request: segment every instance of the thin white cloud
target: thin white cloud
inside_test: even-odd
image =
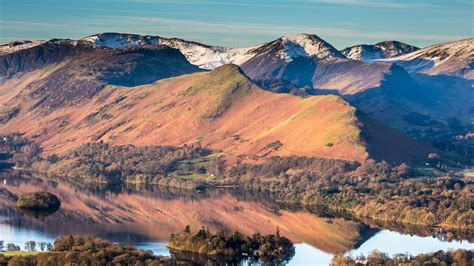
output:
[[[429,40],[451,39],[462,38],[462,36],[455,36],[431,34],[414,34],[402,32],[372,32],[362,31],[345,27],[329,27],[307,26],[303,27],[297,26],[278,26],[267,24],[243,23],[219,23],[180,19],[173,19],[153,17],[135,17],[131,16],[123,17],[109,16],[98,20],[96,23],[101,24],[108,22],[112,24],[116,23],[120,19],[127,22],[128,26],[139,25],[148,31],[159,30],[165,30],[174,34],[185,33],[216,33],[227,34],[230,32],[238,34],[265,36],[274,37],[286,34],[305,33],[314,33],[326,38],[336,37],[337,38],[346,38],[350,37],[359,38],[368,38],[384,40],[391,39],[401,39],[420,40],[424,41]]]
[[[0,28],[22,30],[38,27],[46,27],[50,33],[67,28],[70,36],[50,36],[60,38],[80,38],[91,34],[103,32],[117,32],[156,35],[167,37],[177,37],[201,42],[209,44],[231,44],[231,46],[246,46],[255,44],[252,40],[258,40],[265,42],[287,34],[308,33],[313,33],[330,42],[337,40],[370,40],[374,41],[391,40],[398,40],[411,43],[434,43],[466,38],[462,36],[429,34],[420,34],[401,32],[370,32],[345,26],[335,27],[283,25],[266,24],[262,23],[211,22],[183,19],[174,19],[158,17],[126,16],[104,16],[97,18],[78,18],[58,23],[43,23],[24,21],[0,21]],[[7,36],[1,36],[7,39],[13,39]],[[344,41],[348,44],[352,42]]]
[[[385,8],[412,8],[429,7],[433,5],[431,4],[414,3],[414,1],[386,0],[304,0],[305,2],[322,4],[335,5],[342,5],[359,6],[364,7]]]
[[[167,4],[190,5],[197,5],[220,6],[227,6],[250,7],[278,7],[282,8],[295,7],[291,2],[285,3],[276,3],[271,1],[263,2],[258,1],[250,2],[227,1],[219,0],[208,1],[202,0],[101,0],[102,2],[119,3],[132,3],[155,4]]]

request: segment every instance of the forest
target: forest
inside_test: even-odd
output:
[[[369,217],[376,220],[397,222],[430,226],[436,226],[462,228],[467,230],[474,228],[474,220],[473,197],[474,185],[472,179],[446,176],[442,177],[413,177],[413,171],[408,165],[391,166],[384,162],[378,163],[370,160],[359,166],[346,163],[322,159],[285,157],[287,158],[269,158],[265,163],[257,165],[242,165],[232,168],[225,178],[230,182],[234,182],[252,189],[266,190],[276,192],[278,200],[285,202],[300,203],[308,205],[325,205],[332,209],[346,211],[357,217]]]
[[[263,235],[256,233],[251,236],[245,236],[236,231],[232,233],[227,233],[223,231],[218,231],[212,234],[207,228],[203,228],[193,233],[187,225],[183,232],[176,234],[172,234],[167,246],[173,251],[184,251],[202,254],[219,258],[223,261],[233,262],[240,261],[245,258],[255,261],[261,260],[280,264],[288,261],[294,256],[295,250],[291,241],[285,237],[280,236],[278,228],[275,234]]]

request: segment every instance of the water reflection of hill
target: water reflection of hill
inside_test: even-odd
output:
[[[107,223],[107,234],[125,232],[146,238],[167,240],[171,232],[181,231],[188,224],[193,228],[199,228],[204,225],[211,229],[238,230],[245,234],[260,232],[264,234],[274,233],[277,227],[280,228],[281,233],[296,242],[305,242],[329,253],[343,252],[354,248],[359,242],[364,240],[370,231],[369,226],[340,218],[321,217],[301,209],[283,208],[272,200],[271,196],[260,193],[232,190],[210,190],[201,192],[155,187],[142,187],[128,186],[112,189],[93,189],[81,188],[61,181],[55,182],[33,177],[25,173],[11,173],[0,176],[7,181],[6,189],[16,195],[32,191],[42,190],[51,192],[59,197],[62,203],[61,210],[49,217],[35,219],[21,215],[12,207],[12,201],[2,197],[0,204],[3,208],[1,215],[9,217],[9,222],[18,225],[31,227],[52,233],[60,229],[65,234],[80,230],[93,232],[102,230],[99,225],[89,225],[93,223]]]
[[[202,191],[194,191],[153,186],[135,186],[131,185],[110,187],[100,186],[92,188],[76,185],[59,180],[55,181],[47,180],[25,172],[0,173],[0,181],[7,180],[7,184],[0,188],[0,215],[7,217],[10,224],[44,231],[52,235],[78,233],[89,234],[111,239],[111,237],[120,238],[123,243],[140,241],[159,240],[166,241],[171,233],[182,230],[187,224],[196,229],[207,225],[210,229],[237,230],[245,234],[257,232],[265,234],[273,233],[278,227],[283,235],[298,243],[304,242],[328,253],[344,252],[356,248],[374,235],[379,230],[373,228],[387,228],[383,225],[368,222],[371,227],[362,222],[355,222],[340,214],[329,213],[324,207],[301,207],[276,203],[271,194],[241,190],[217,189]],[[48,191],[58,196],[62,203],[61,209],[53,215],[36,219],[19,214],[12,205],[14,195],[39,190]],[[443,233],[427,229],[420,234],[425,235],[430,232],[439,235]]]
[[[431,227],[422,226],[411,224],[403,224],[390,222],[386,222],[374,221],[368,217],[364,219],[358,219],[363,223],[368,225],[373,228],[377,228],[387,230],[399,232],[405,234],[420,236],[425,237],[435,237],[443,241],[462,240],[466,240],[471,243],[474,243],[474,232],[467,230],[445,229],[447,228]]]

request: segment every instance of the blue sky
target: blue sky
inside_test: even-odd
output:
[[[30,0],[0,0],[0,42],[24,39],[79,38],[99,32],[123,32],[156,35],[167,37],[178,37],[214,45],[231,46],[244,46],[269,41],[285,34],[291,34],[304,32],[317,34],[338,48],[342,48],[361,43],[373,43],[385,40],[397,40],[423,47],[427,45],[459,39],[473,36],[474,20],[473,0],[283,0],[247,0],[237,1],[215,0]]]

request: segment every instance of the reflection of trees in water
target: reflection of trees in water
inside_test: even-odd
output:
[[[315,215],[322,218],[326,218],[329,224],[333,218],[342,218],[349,221],[360,223],[360,238],[357,242],[355,248],[371,237],[379,230],[386,229],[403,233],[421,236],[433,236],[443,240],[467,240],[474,243],[474,232],[402,224],[386,222],[376,222],[367,218],[357,219],[347,213],[330,210],[324,206],[303,206],[296,204],[291,204],[278,201],[278,195],[274,193],[233,188],[218,188],[199,190],[184,189],[154,185],[139,185],[133,184],[111,185],[98,184],[91,186],[73,183],[67,180],[52,180],[39,173],[34,173],[23,171],[4,171],[0,173],[0,180],[7,178],[10,186],[18,186],[24,183],[28,183],[34,185],[46,184],[54,188],[58,186],[58,184],[71,186],[76,192],[88,195],[92,195],[101,198],[111,195],[127,194],[160,199],[165,200],[180,200],[184,202],[192,202],[211,199],[219,199],[224,195],[229,194],[240,201],[256,202],[265,207],[274,214],[279,215],[279,211],[284,210],[293,212],[300,211],[304,211]],[[53,215],[55,219],[63,221],[70,219],[82,220],[84,222],[89,221],[88,217],[71,217],[60,210],[58,213]],[[0,214],[7,216],[12,217],[14,210],[2,209]],[[226,229],[216,220],[210,220],[209,223],[220,229]],[[9,193],[4,191],[0,188],[0,199]]]
[[[460,230],[448,228],[432,227],[421,226],[413,224],[403,224],[391,222],[387,222],[375,221],[369,218],[361,218],[360,221],[371,226],[371,227],[394,231],[399,233],[419,236],[424,237],[435,237],[443,241],[450,241],[457,240],[459,241],[466,240],[471,243],[474,243],[474,232],[467,230]]]
[[[458,230],[449,228],[431,227],[423,226],[412,224],[405,224],[393,222],[376,221],[369,218],[357,218],[344,211],[329,210],[324,206],[310,206],[301,208],[307,211],[315,214],[321,217],[342,218],[351,221],[358,222],[366,226],[361,229],[361,235],[365,235],[365,241],[371,238],[376,233],[381,230],[388,230],[398,232],[404,234],[414,235],[422,237],[436,237],[442,241],[461,240],[466,240],[470,242],[474,242],[474,232],[467,230]],[[355,249],[363,243],[363,242],[355,246]]]
[[[90,222],[78,221],[73,217],[68,221],[66,217],[60,218],[47,216],[35,218],[30,215],[25,216],[21,213],[12,211],[2,223],[21,229],[23,228],[43,232],[52,238],[58,237],[62,235],[73,235],[77,234],[84,235],[91,235],[111,240],[111,241],[123,243],[124,245],[143,242],[157,241],[142,232],[138,232],[136,227],[133,225],[127,225],[119,224],[115,225],[107,224],[98,224]]]
[[[42,184],[46,181],[38,175],[24,171],[8,170],[6,171],[0,171],[0,180],[3,182],[5,179],[9,186],[18,186],[22,184],[28,183],[33,185]]]
[[[17,208],[18,212],[23,215],[36,219],[42,219],[47,217],[53,214],[58,211],[59,207],[55,208],[38,210],[33,209]]]
[[[97,183],[92,186],[90,185],[79,184],[63,179],[49,179],[43,174],[24,171],[9,171],[0,174],[0,179],[8,178],[8,184],[12,186],[18,186],[27,183],[34,185],[43,184],[46,182],[52,187],[57,187],[58,183],[70,186],[79,193],[100,197],[104,197],[109,195],[132,194],[136,194],[142,196],[166,200],[174,200],[193,201],[205,199],[218,199],[226,194],[230,194],[243,201],[251,201],[261,203],[268,207],[277,208],[280,204],[276,203],[271,193],[267,193],[227,188],[217,188],[201,190],[184,189],[180,188],[166,187],[156,185],[134,184],[124,184],[110,185]]]
[[[173,262],[178,265],[284,265],[288,263],[294,257],[295,253],[286,254],[281,258],[277,260],[274,259],[270,261],[263,258],[258,259],[253,257],[239,257],[235,256],[231,257],[221,256],[210,256],[203,254],[181,251],[176,251],[170,250],[171,258]]]
[[[12,157],[12,155],[3,150],[1,146],[0,149],[0,173],[3,171],[7,171],[13,167],[15,165],[10,160]]]
[[[12,168],[14,165],[15,164],[4,161],[1,161],[1,158],[0,161],[0,171],[7,171],[7,170]]]

